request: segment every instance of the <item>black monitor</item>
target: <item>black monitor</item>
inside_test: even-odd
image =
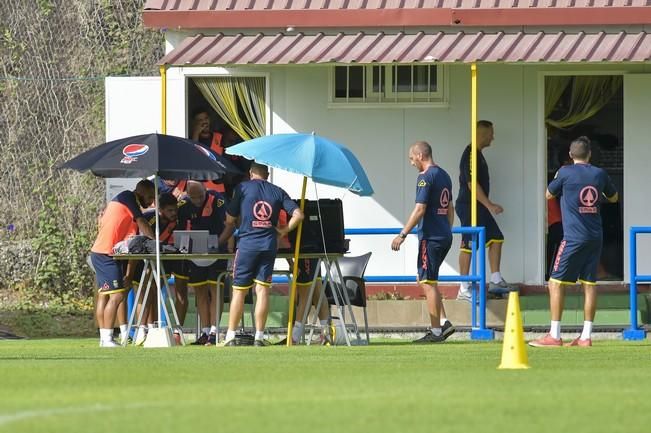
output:
[[[342,201],[339,199],[321,199],[317,201],[306,200],[305,203],[302,238],[300,251],[306,253],[320,253],[324,252],[335,253],[346,253],[346,244],[344,238],[344,223]],[[295,246],[297,229],[289,233],[289,240],[292,247],[292,252]],[[295,201],[300,205],[300,200]]]

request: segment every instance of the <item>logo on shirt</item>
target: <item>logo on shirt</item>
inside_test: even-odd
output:
[[[597,213],[597,208],[595,205],[598,199],[598,193],[597,189],[593,186],[590,185],[583,188],[579,193],[579,200],[582,206],[579,206],[579,213],[588,213],[592,214]]]
[[[195,143],[195,147],[199,150],[206,156],[207,156],[213,160],[214,161],[218,160],[217,159],[215,155],[210,151],[203,146],[196,144]]]
[[[440,215],[447,215],[448,208],[450,200],[450,192],[447,188],[443,188],[441,192],[440,199],[440,207],[437,212]]]
[[[252,221],[252,227],[261,228],[268,228],[272,225],[270,220],[272,215],[272,206],[268,202],[264,201],[257,201],[253,206],[253,215],[256,219],[256,221]]]
[[[419,181],[417,186],[419,187],[423,187],[427,186],[427,184],[425,180],[421,180]]]
[[[124,156],[120,161],[120,163],[125,164],[130,164],[137,161],[139,156],[141,156],[147,153],[149,149],[149,146],[144,144],[129,144],[123,148],[122,152]]]

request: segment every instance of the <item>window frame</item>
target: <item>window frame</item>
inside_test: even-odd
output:
[[[375,107],[379,108],[388,107],[448,107],[447,93],[448,85],[448,76],[445,65],[439,64],[421,63],[399,64],[334,64],[329,75],[329,107],[333,108],[350,107]],[[350,97],[349,77],[346,82],[346,97],[335,97],[336,67],[347,67],[347,78],[350,73],[350,68],[357,67],[364,68],[363,81],[364,96],[360,97]],[[437,76],[436,81],[437,91],[413,92],[414,83],[413,82],[414,66],[422,66],[435,67]],[[394,72],[400,66],[411,66],[411,72],[412,76],[411,85],[412,90],[408,92],[400,91],[394,93],[393,88],[395,83]],[[373,90],[373,74],[376,67],[380,67],[383,75],[384,91],[378,92]]]

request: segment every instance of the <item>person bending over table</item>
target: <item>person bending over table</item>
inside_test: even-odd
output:
[[[194,344],[201,345],[214,344],[216,340],[216,311],[217,303],[216,294],[218,274],[226,270],[227,260],[218,260],[209,265],[199,265],[190,260],[185,260],[183,269],[175,270],[176,304],[180,322],[184,322],[187,309],[187,285],[193,287],[197,301],[197,307],[200,318],[202,333]],[[220,235],[224,229],[226,203],[223,194],[207,189],[203,183],[195,181],[187,181],[187,196],[179,201],[179,227],[188,230],[208,230],[210,235]],[[223,307],[223,300],[224,290],[220,301],[220,312]]]
[[[225,346],[235,346],[235,331],[241,318],[247,291],[254,286],[256,291],[255,324],[256,330],[254,340],[254,346],[266,346],[264,339],[264,331],[268,314],[269,292],[271,285],[272,273],[277,251],[277,237],[285,235],[297,227],[303,217],[303,212],[283,189],[267,181],[269,173],[267,166],[253,162],[249,171],[251,180],[241,183],[235,187],[233,198],[226,211],[226,226],[219,239],[220,245],[225,245],[234,232],[237,220],[240,219],[238,248],[235,255],[233,269],[233,291],[230,308],[228,329],[225,340]],[[285,210],[291,217],[286,227],[278,227],[279,214],[281,209]]]
[[[124,301],[126,291],[130,290],[135,268],[135,262],[129,261],[124,270],[124,264],[116,261],[111,257],[113,246],[133,235],[139,230],[145,235],[151,238],[155,237],[154,233],[142,214],[141,208],[147,208],[153,203],[155,194],[154,185],[150,180],[141,180],[136,186],[135,191],[123,191],[113,198],[107,205],[100,219],[99,230],[97,237],[91,249],[91,261],[96,274],[96,282],[98,289],[98,297],[95,312],[100,334],[100,347],[114,347],[118,346],[113,340],[113,329],[119,305]],[[126,317],[120,317],[120,327],[122,338],[126,338]]]
[[[159,194],[158,206],[159,210],[159,239],[162,244],[170,245],[174,245],[173,232],[177,226],[178,207],[177,198],[170,192]],[[153,328],[158,317],[155,305],[156,297],[155,284],[150,289],[146,302],[144,302],[144,288],[137,302],[136,309],[136,317],[140,317],[140,311],[144,309],[142,314],[143,320],[136,334],[135,345],[142,345],[145,341],[148,329]],[[141,260],[137,265],[133,282],[133,288],[136,290],[142,278],[147,282],[147,277],[153,269],[149,269],[146,275],[143,275],[144,264]],[[156,219],[155,210],[148,210],[143,215],[150,227],[155,231]],[[181,262],[169,261],[165,263],[165,278],[168,278],[174,271],[175,265]]]

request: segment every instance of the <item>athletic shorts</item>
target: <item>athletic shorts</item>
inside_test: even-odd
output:
[[[177,264],[182,263],[180,262],[166,260],[165,262],[161,261],[161,265],[163,266],[165,273],[166,278],[168,278],[173,274]],[[144,267],[144,262],[139,260],[135,270],[133,281],[136,284],[140,283]],[[152,271],[151,266],[149,268],[150,272]]]
[[[91,252],[90,257],[96,276],[96,284],[100,294],[107,295],[130,290],[130,287],[127,288],[123,287],[123,282],[127,261],[117,261],[108,255],[99,253]]]
[[[564,284],[575,284],[577,283],[596,284],[597,268],[600,260],[602,245],[602,240],[579,241],[575,241],[563,239],[560,244],[553,265],[550,280]]]
[[[417,262],[418,274],[418,279],[419,283],[434,284],[438,282],[439,273],[439,269],[445,258],[451,246],[452,238],[439,240],[419,240],[419,249]]]
[[[493,243],[500,243],[504,242],[504,237],[493,216],[488,209],[478,202],[477,207],[477,225],[485,227],[486,239],[486,248]],[[471,211],[469,203],[457,203],[455,209],[463,227],[471,227]],[[472,252],[472,234],[462,234],[462,238],[460,250],[468,253]]]
[[[188,280],[188,285],[192,287],[210,283],[216,284],[219,274],[227,269],[227,260],[217,260],[213,263],[207,266],[199,266],[189,260],[185,262],[185,268]]]
[[[251,288],[256,283],[270,287],[272,280],[272,274],[276,256],[276,251],[243,251],[239,249],[236,252],[233,265],[233,289],[245,290]]]
[[[317,272],[320,274],[320,265],[317,270],[318,259],[299,259],[298,266],[297,285],[307,286],[311,285]],[[317,278],[321,279],[320,275]]]

